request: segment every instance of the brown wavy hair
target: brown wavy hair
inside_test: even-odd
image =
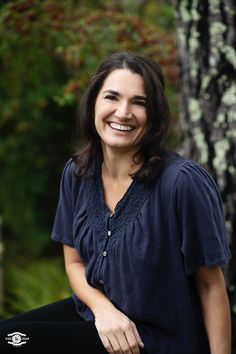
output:
[[[79,135],[76,140],[83,143],[83,148],[76,149],[73,158],[77,165],[79,166],[77,174],[79,177],[93,175],[96,162],[102,162],[103,158],[101,143],[100,138],[95,128],[94,117],[95,102],[99,92],[103,85],[104,81],[111,72],[116,69],[127,69],[142,76],[144,83],[147,96],[147,101],[146,105],[148,125],[147,131],[141,142],[139,151],[133,157],[134,163],[138,163],[142,162],[142,166],[132,177],[139,181],[143,181],[149,183],[158,175],[165,155],[164,141],[168,133],[170,122],[170,113],[167,99],[164,91],[165,83],[161,68],[158,64],[149,58],[138,55],[125,52],[118,52],[107,58],[99,67],[95,74],[92,78],[88,87],[81,100],[78,111],[79,115]]]

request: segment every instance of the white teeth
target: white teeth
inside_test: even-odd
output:
[[[132,126],[125,125],[121,125],[117,123],[112,122],[108,124],[110,125],[109,126],[113,129],[123,131],[130,131],[134,129]]]

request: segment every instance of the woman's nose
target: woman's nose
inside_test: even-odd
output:
[[[115,114],[117,118],[122,119],[128,119],[132,117],[132,113],[130,107],[127,103],[121,103],[123,104],[119,104],[116,110],[116,113]]]

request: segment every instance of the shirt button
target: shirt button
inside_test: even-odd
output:
[[[111,213],[109,217],[112,218],[113,217],[113,213]]]
[[[107,234],[109,235],[107,236],[111,236],[111,231],[109,230]]]
[[[100,284],[104,284],[104,281],[101,279],[99,280]]]
[[[104,251],[103,253],[103,257],[106,257],[107,255],[107,251]]]

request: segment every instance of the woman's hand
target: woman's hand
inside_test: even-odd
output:
[[[100,338],[104,346],[108,353],[125,354],[140,354],[140,348],[145,347],[140,337],[136,327],[134,323],[124,314],[112,305],[105,308],[101,309],[95,313],[95,324]]]

